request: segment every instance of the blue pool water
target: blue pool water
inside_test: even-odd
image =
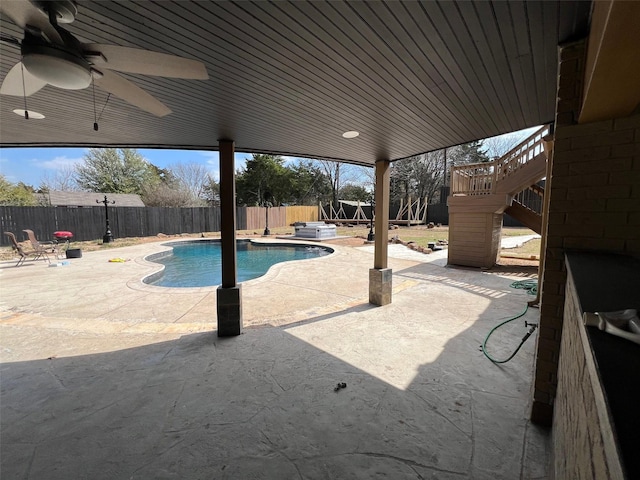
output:
[[[163,272],[145,278],[144,282],[152,285],[170,287],[195,287],[212,286],[221,284],[221,245],[219,241],[204,241],[171,243],[167,245],[172,247],[172,252],[153,255],[146,259],[166,266]],[[258,245],[246,240],[237,241],[237,275],[238,283],[259,277],[265,274],[271,266],[281,262],[319,257],[332,253],[331,249],[322,246],[286,245]]]

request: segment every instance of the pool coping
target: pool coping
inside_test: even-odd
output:
[[[144,282],[144,280],[150,277],[161,275],[165,268],[165,266],[149,259],[149,257],[156,256],[160,257],[171,254],[172,248],[169,244],[191,243],[204,242],[212,243],[221,241],[220,239],[204,238],[197,239],[189,238],[187,239],[177,239],[159,244],[163,249],[159,251],[150,253],[136,258],[136,262],[143,265],[157,269],[153,272],[149,273],[138,279],[132,279],[126,282],[126,286],[134,290],[161,293],[206,293],[215,292],[221,285],[217,285],[202,287],[171,287],[152,285]],[[262,281],[266,281],[269,277],[277,274],[281,268],[280,266],[284,266],[293,262],[304,262],[313,261],[333,256],[337,253],[337,245],[328,246],[324,245],[322,247],[332,251],[328,254],[321,257],[297,260],[291,260],[274,264],[262,275],[254,279],[238,282],[238,284],[250,285]],[[315,247],[319,247],[317,242],[309,243],[308,241],[258,238],[243,237],[235,239],[238,241],[246,241],[257,244],[268,245],[280,245],[284,246],[291,245],[297,245]]]

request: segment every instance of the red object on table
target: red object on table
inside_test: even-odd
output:
[[[58,240],[68,240],[73,237],[73,236],[72,232],[66,231],[57,231],[53,233],[53,236]]]

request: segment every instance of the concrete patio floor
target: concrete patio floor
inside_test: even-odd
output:
[[[0,263],[1,456],[0,477],[10,479],[250,479],[541,479],[546,477],[549,459],[548,434],[528,422],[535,340],[529,340],[513,360],[501,366],[492,364],[478,349],[488,331],[499,322],[521,312],[531,297],[508,286],[524,273],[446,268],[446,252],[424,255],[389,247],[394,287],[393,304],[379,308],[368,304],[368,271],[374,261],[370,250],[336,245],[332,256],[276,265],[262,278],[243,283],[244,335],[231,338],[216,337],[215,288],[169,289],[144,285],[140,279],[158,268],[141,257],[164,249],[159,243],[85,254],[64,267],[49,267],[43,262],[30,262],[16,269],[11,261]],[[488,346],[495,357],[505,358],[517,346],[526,330],[523,323],[538,320],[538,311],[531,308],[524,317],[497,331]],[[111,257],[131,258],[126,263],[108,263]],[[337,382],[345,382],[347,387],[334,392]]]

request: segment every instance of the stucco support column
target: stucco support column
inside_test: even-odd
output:
[[[369,272],[369,302],[380,306],[390,304],[392,300],[392,271],[388,266],[388,246],[389,212],[390,174],[390,164],[388,160],[376,161],[375,170],[375,232],[374,255],[374,267]]]
[[[236,226],[235,183],[234,142],[229,140],[219,140],[220,187],[221,219],[222,282],[217,291],[217,324],[218,336],[233,336],[241,334],[243,323],[242,316],[241,285],[237,284]]]

